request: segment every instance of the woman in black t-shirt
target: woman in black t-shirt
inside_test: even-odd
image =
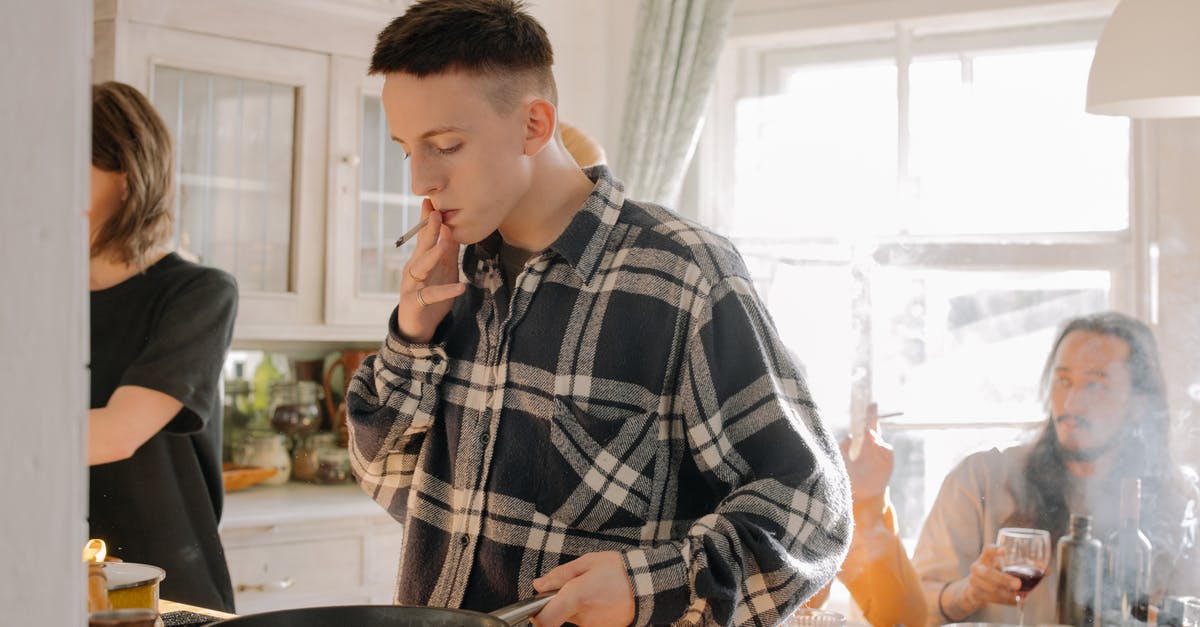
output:
[[[217,527],[222,507],[220,370],[231,339],[237,300],[236,282],[228,273],[194,264],[167,250],[171,242],[174,183],[172,146],[168,129],[147,99],[129,85],[111,82],[94,86],[90,207],[91,379],[88,449],[90,472],[90,535],[106,541],[115,557],[155,565],[167,571],[161,589],[162,598],[232,612],[233,594]]]

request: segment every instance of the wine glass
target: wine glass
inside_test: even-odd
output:
[[[1024,625],[1023,614],[1025,598],[1044,576],[1049,562],[1050,550],[1050,535],[1046,530],[1022,528],[1003,528],[998,531],[997,544],[1005,550],[999,561],[999,566],[1004,573],[1018,578],[1022,584],[1016,594],[1020,625]]]

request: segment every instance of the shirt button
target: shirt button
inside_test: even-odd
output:
[[[490,434],[487,432],[483,432],[480,436],[480,441],[485,445],[489,442],[490,438]]]
[[[461,546],[466,547],[469,543],[469,539],[467,536],[463,536],[460,538],[460,542]]]

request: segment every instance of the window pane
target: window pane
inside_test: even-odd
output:
[[[853,283],[848,265],[825,262],[808,263],[786,258],[767,250],[739,244],[759,294],[764,301],[784,344],[805,372],[806,381],[823,418],[834,427],[849,427],[850,387],[854,341],[851,311]]]
[[[890,497],[897,513],[900,537],[914,543],[944,479],[955,465],[970,453],[992,447],[1003,447],[1029,435],[1031,428],[1006,427],[914,429],[890,425],[885,421],[881,427],[883,437],[893,448],[895,458],[893,474],[889,482]]]
[[[395,240],[419,221],[421,199],[410,194],[410,173],[401,148],[392,140],[380,98],[366,95],[362,101],[362,157],[360,171],[358,263],[358,287],[361,293],[379,293],[394,294],[398,292],[403,264],[408,255],[407,251],[394,248]]]
[[[1088,115],[1084,111],[1086,84],[1092,53],[1090,48],[982,55],[962,63],[942,60],[917,61],[910,68],[911,102],[911,136],[910,169],[915,192],[913,216],[907,225],[909,232],[924,234],[982,234],[1103,231],[1119,231],[1128,227],[1128,123],[1124,118]]]
[[[871,278],[871,337],[872,387],[882,411],[904,410],[904,421],[967,423],[1036,420],[1043,416],[1038,396],[1039,379],[1047,353],[1060,324],[1069,317],[1109,308],[1110,279],[1106,271],[1085,271],[1044,273],[916,270],[881,269]]]
[[[894,215],[896,180],[896,69],[891,62],[877,65],[797,68],[787,77],[784,95],[741,101],[737,107],[734,206],[730,229],[735,236],[778,238],[782,234],[802,234],[807,237],[848,235]]]

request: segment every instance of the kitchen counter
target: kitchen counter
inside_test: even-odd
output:
[[[299,521],[309,522],[320,520],[361,516],[374,518],[387,513],[355,484],[321,485],[290,481],[280,486],[258,485],[226,494],[220,529],[289,523]]]

